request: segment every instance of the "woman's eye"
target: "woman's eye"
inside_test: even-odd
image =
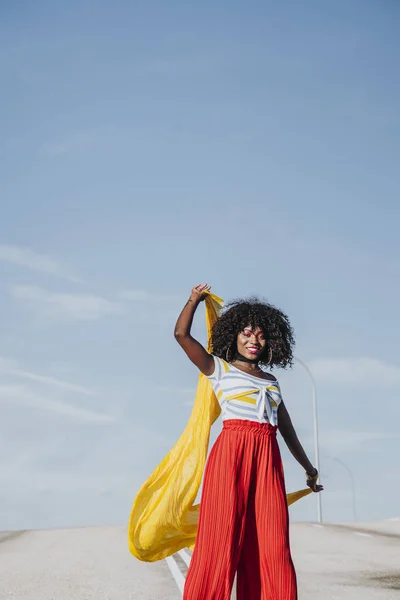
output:
[[[244,331],[243,334],[244,335],[247,337],[250,337],[251,333],[252,332],[246,331]]]

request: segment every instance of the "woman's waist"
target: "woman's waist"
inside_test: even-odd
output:
[[[276,435],[277,430],[277,426],[272,425],[269,423],[246,419],[230,419],[228,418],[223,421],[223,430],[234,430],[265,435]]]

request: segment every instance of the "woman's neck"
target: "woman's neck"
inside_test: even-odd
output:
[[[260,369],[258,365],[258,359],[250,359],[244,356],[239,353],[237,353],[235,358],[233,362],[236,363],[236,362],[244,364],[248,369],[256,371],[259,371]]]

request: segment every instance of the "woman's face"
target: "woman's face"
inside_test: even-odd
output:
[[[243,356],[251,360],[257,360],[266,346],[266,340],[264,335],[260,328],[253,329],[249,326],[244,328],[244,330],[239,333],[237,337],[237,351]]]

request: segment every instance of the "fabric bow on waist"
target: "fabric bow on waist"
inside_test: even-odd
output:
[[[280,391],[277,385],[259,386],[254,385],[254,387],[250,389],[227,397],[227,401],[235,400],[245,402],[250,404],[257,405],[257,416],[259,421],[263,421],[265,413],[266,413],[269,423],[274,426],[277,426],[278,422],[277,415],[277,408],[280,401],[281,400]],[[251,397],[254,393],[258,395],[257,400]]]

